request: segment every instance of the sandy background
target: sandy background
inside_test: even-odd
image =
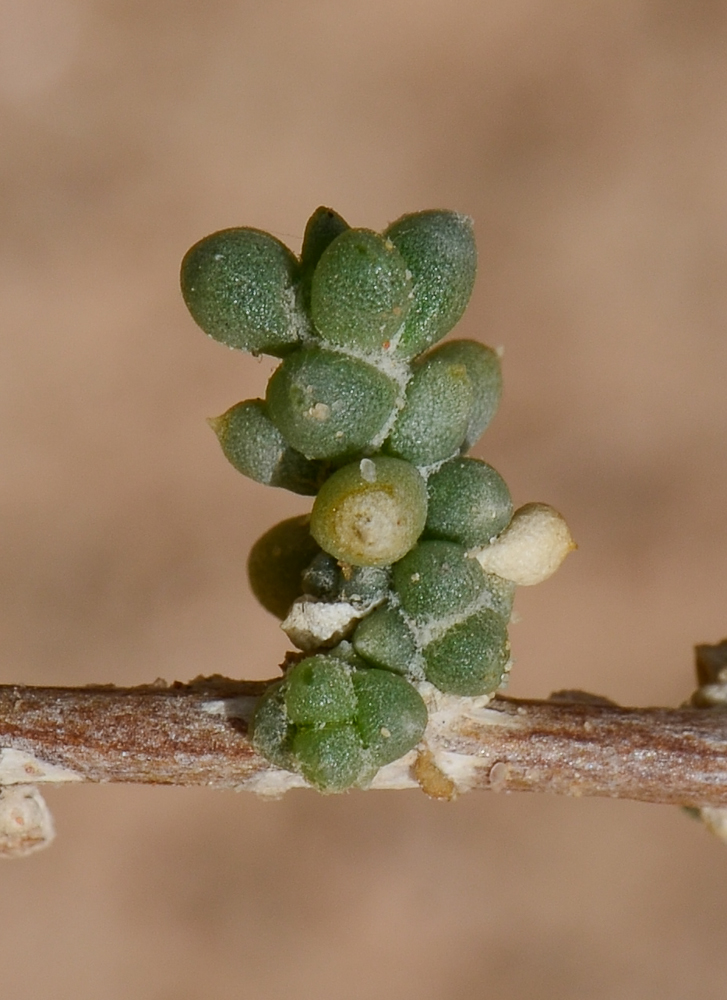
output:
[[[367,3],[266,0],[0,0],[0,422],[0,601],[1,681],[61,684],[187,679],[202,672],[271,677],[285,648],[284,637],[248,593],[244,567],[249,545],[276,520],[306,510],[306,500],[248,483],[227,465],[203,419],[262,391],[271,367],[206,340],[187,315],[178,291],[178,264],[187,247],[209,231],[238,224],[268,229],[298,249],[306,218],[318,204],[331,204],[354,224],[378,229],[408,210],[447,206],[474,216],[482,261],[474,301],[456,333],[505,347],[506,397],[497,420],[475,450],[506,477],[517,503],[545,499],[565,512],[581,548],[554,580],[519,595],[512,693],[543,697],[556,688],[581,686],[630,704],[676,704],[692,690],[691,646],[726,635],[727,471],[727,4],[701,1],[371,0]],[[445,806],[413,793],[367,793],[329,799],[297,792],[276,804],[205,791],[80,787],[48,794],[60,835],[47,853],[0,867],[0,977],[3,995],[17,1000],[315,998],[639,1000],[726,996],[727,849],[673,809],[620,803],[479,794]]]

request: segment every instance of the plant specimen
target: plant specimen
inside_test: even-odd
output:
[[[275,766],[298,772],[324,793],[370,784],[380,767],[409,753],[424,737],[428,716],[425,700],[432,688],[446,694],[489,699],[504,683],[511,665],[508,626],[516,584],[534,584],[550,575],[574,545],[564,521],[550,506],[531,504],[515,512],[506,482],[488,463],[465,455],[494,418],[503,386],[498,352],[475,341],[438,342],[455,326],[468,304],[476,274],[476,249],[471,219],[450,211],[434,210],[405,215],[381,233],[351,227],[335,212],[322,206],[309,219],[299,260],[273,236],[253,229],[231,228],[204,238],[190,249],[182,263],[181,289],[192,316],[207,334],[230,347],[282,358],[262,399],[242,401],[211,422],[226,456],[240,472],[261,483],[315,496],[310,518],[294,518],[269,531],[255,547],[249,565],[251,585],[264,606],[284,619],[281,627],[305,655],[289,659],[284,677],[264,694],[252,720],[253,744]],[[272,552],[285,551],[285,565]]]
[[[20,856],[50,843],[53,823],[35,784],[104,781],[242,788],[273,796],[299,785],[334,794],[353,787],[420,788],[443,800],[474,789],[547,791],[570,795],[603,795],[685,806],[727,841],[727,642],[697,646],[698,689],[688,705],[675,709],[629,709],[579,691],[560,692],[545,701],[518,701],[500,695],[511,666],[508,629],[515,587],[534,585],[551,575],[574,546],[564,519],[547,504],[529,503],[515,510],[505,480],[488,463],[467,454],[495,416],[502,388],[499,352],[470,340],[441,341],[462,316],[472,291],[477,260],[471,219],[446,210],[406,214],[381,234],[351,227],[331,209],[319,208],[308,222],[300,259],[270,234],[247,228],[226,229],[195,243],[182,262],[182,290],[191,314],[206,333],[231,348],[280,358],[264,398],[242,401],[210,421],[225,455],[236,469],[261,484],[313,497],[311,512],[271,527],[252,547],[247,567],[252,588],[261,604],[279,619],[298,652],[287,655],[282,677],[262,683],[206,676],[185,684],[160,682],[131,689],[0,686],[0,856]]]

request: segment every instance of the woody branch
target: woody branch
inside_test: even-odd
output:
[[[462,699],[430,691],[430,722],[421,747],[378,772],[373,788],[421,788],[443,799],[471,790],[548,792],[573,796],[602,796],[690,806],[727,806],[727,714],[705,698],[712,707],[624,708],[601,699],[567,692],[544,702],[497,697],[487,705],[482,699]],[[267,684],[212,678],[168,686],[63,688],[0,686],[0,784],[87,782],[119,782],[245,789],[273,795],[306,783],[299,775],[279,771],[255,752],[247,731],[254,704]],[[718,682],[727,644],[697,649],[722,652],[707,669],[702,661],[700,680],[702,692]]]

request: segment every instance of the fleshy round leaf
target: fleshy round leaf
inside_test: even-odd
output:
[[[426,518],[426,483],[413,465],[397,459],[376,456],[343,467],[326,480],[314,502],[311,518],[311,532],[322,548],[337,559],[355,566],[382,566],[392,564],[413,547],[423,528]]]
[[[353,681],[358,701],[356,724],[365,748],[369,750],[375,764],[381,766],[396,760],[414,748],[421,739],[426,727],[428,715],[425,703],[415,688],[405,679],[385,670],[365,669],[353,672]]]
[[[315,328],[324,341],[340,347],[352,347],[365,352],[383,351],[402,326],[410,306],[411,277],[404,260],[390,241],[371,231],[363,229],[349,229],[336,238],[323,252],[312,279],[311,300],[311,314]]]
[[[313,213],[306,226],[300,258],[300,276],[301,296],[305,309],[310,310],[310,298],[313,273],[323,252],[334,239],[350,228],[343,218],[333,210],[322,206]]]
[[[257,703],[252,721],[252,742],[256,751],[278,767],[288,770],[293,770],[295,766],[292,748],[293,729],[288,720],[285,705],[285,680],[284,679],[270,685]]]
[[[298,263],[291,251],[270,234],[249,228],[233,228],[214,233],[195,244],[184,257],[181,269],[181,286],[184,299],[193,318],[208,335],[230,347],[257,354],[263,353],[282,357],[298,345],[301,332],[309,325],[299,304],[296,289]]]
[[[360,360],[315,347],[298,350],[283,362],[270,379],[266,400],[270,417],[289,444],[310,459],[339,458],[361,450],[371,443],[390,418],[399,392],[396,383],[376,368]]]
[[[303,592],[327,601],[341,601],[364,607],[379,603],[388,595],[389,581],[388,567],[340,565],[337,559],[325,552],[320,552],[306,569],[303,575]]]
[[[424,648],[425,672],[427,679],[442,691],[463,696],[475,696],[494,693],[502,682],[509,657],[509,644],[506,625],[502,618],[493,611],[484,610],[453,626],[442,636]]]
[[[422,541],[393,567],[393,588],[399,596],[404,612],[419,623],[435,622],[451,615],[464,614],[483,593],[486,583],[485,575],[476,561],[467,557],[465,549],[457,544],[445,541]]]
[[[502,375],[500,358],[492,348],[475,341],[467,340],[452,340],[438,348],[438,354],[447,363],[464,365],[472,385],[472,402],[462,450],[467,451],[477,441],[494,417],[500,402],[502,391]]]
[[[238,403],[220,416],[209,421],[217,436],[225,456],[236,469],[256,482],[285,489],[303,495],[315,495],[326,474],[327,464],[320,462],[313,462],[289,446],[267,414],[264,402],[258,399]]]
[[[411,358],[433,345],[452,329],[461,317],[469,301],[474,284],[477,264],[477,255],[472,221],[469,217],[448,211],[432,210],[403,216],[389,227],[384,234],[395,244],[413,275],[413,303],[406,320],[404,331],[396,352]]]
[[[377,609],[362,619],[352,637],[353,646],[357,653],[375,667],[403,674],[408,672],[417,655],[417,646],[411,629],[398,609],[388,604]]]
[[[298,767],[306,779],[323,793],[340,793],[355,785],[366,770],[366,759],[361,738],[353,723],[334,726],[327,726],[321,729],[303,728],[298,730],[293,739],[293,751]]]
[[[325,552],[319,551],[304,571],[302,577],[303,593],[330,602],[338,599],[340,584],[340,569],[337,559]]]
[[[499,473],[485,462],[470,458],[456,458],[444,464],[437,472],[430,476],[427,483],[429,500],[426,529],[427,536],[456,542],[469,548],[476,545],[484,545],[506,528],[512,518],[513,506],[508,487]]]
[[[310,515],[303,515],[286,520],[276,525],[264,534],[253,546],[250,552],[247,566],[250,585],[255,596],[262,606],[281,620],[285,618],[294,600],[303,593],[303,573],[314,557],[321,550],[309,532]]]
[[[336,645],[330,648],[326,649],[326,654],[337,658],[355,669],[365,669],[368,665],[355,651],[351,643],[347,640],[343,640]]]
[[[454,456],[463,445],[469,424],[473,405],[473,387],[467,367],[462,363],[445,355],[443,346],[431,352],[415,364],[413,375],[407,387],[405,406],[399,414],[385,446],[387,452],[421,467],[432,465]]]
[[[314,655],[301,661],[288,671],[286,678],[286,691],[285,695],[288,718],[295,724],[316,726],[345,722],[352,719],[356,710],[356,699],[349,671],[340,659],[325,655]]]
[[[390,577],[388,566],[351,566],[342,568],[338,599],[360,606],[371,605],[381,602],[387,595],[389,587]]]

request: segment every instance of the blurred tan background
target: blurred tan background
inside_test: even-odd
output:
[[[539,697],[564,686],[591,689],[628,704],[678,704],[692,689],[691,645],[727,635],[727,333],[727,4],[697,0],[448,0],[298,0],[0,0],[0,318],[1,681],[58,684],[187,679],[204,672],[253,677],[273,676],[287,643],[248,592],[244,562],[251,543],[275,521],[307,509],[308,501],[249,483],[226,464],[203,418],[262,391],[272,364],[232,353],[206,339],[187,315],[178,291],[178,264],[188,246],[213,229],[246,224],[270,230],[298,250],[306,218],[319,203],[332,205],[353,224],[378,229],[408,210],[446,206],[474,216],[482,261],[473,304],[455,333],[505,347],[506,400],[476,452],[505,475],[517,503],[544,499],[565,512],[581,548],[551,582],[519,595],[512,694]],[[639,1000],[726,996],[727,850],[674,809],[620,803],[479,794],[445,806],[413,793],[359,793],[332,799],[296,792],[277,804],[213,792],[88,786],[49,793],[60,835],[49,852],[0,867],[0,976],[3,996],[19,1000],[327,998]]]

